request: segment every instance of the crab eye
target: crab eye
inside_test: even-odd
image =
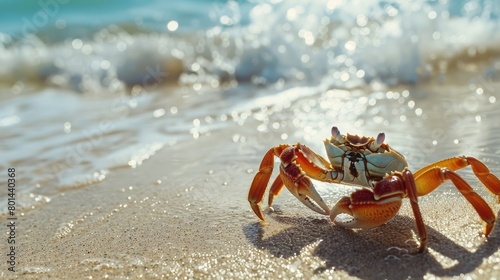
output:
[[[333,126],[331,130],[332,137],[336,139],[338,135],[339,137],[340,133],[339,129],[335,126]]]
[[[385,139],[385,135],[382,131],[382,133],[379,133],[376,140],[378,146],[382,145]]]
[[[375,141],[371,143],[370,149],[373,151],[377,150],[383,143],[385,139],[385,134],[383,133],[379,133]]]
[[[338,142],[340,143],[344,143],[346,141],[345,136],[340,133],[339,129],[335,126],[333,126],[331,130],[332,138],[333,140]]]

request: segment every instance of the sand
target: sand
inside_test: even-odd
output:
[[[500,276],[500,227],[495,227],[488,240],[481,235],[483,224],[473,209],[448,182],[442,189],[420,199],[421,208],[429,235],[428,250],[422,254],[414,254],[417,246],[411,210],[406,199],[399,214],[390,222],[374,229],[350,230],[333,225],[328,218],[310,211],[285,190],[275,201],[275,212],[265,211],[267,222],[260,222],[251,209],[246,199],[249,186],[264,153],[272,145],[283,142],[293,143],[299,139],[292,126],[285,126],[260,134],[255,129],[261,122],[250,118],[242,126],[232,121],[225,128],[200,137],[163,148],[137,168],[122,168],[111,170],[108,177],[100,183],[74,190],[63,190],[50,202],[24,213],[19,219],[17,228],[18,260],[15,274],[2,269],[1,278],[118,279],[152,278],[181,279],[278,279],[312,278],[323,279],[357,278],[362,279],[453,278],[491,279]],[[372,110],[367,110],[364,125],[353,130],[374,133],[383,128],[391,145],[398,148],[408,158],[413,169],[444,157],[468,153],[486,161],[494,173],[500,174],[498,139],[500,135],[498,101],[491,103],[485,93],[486,100],[474,111],[451,110],[447,119],[441,115],[443,108],[454,108],[453,96],[460,90],[468,92],[467,86],[436,85],[429,81],[428,86],[410,90],[426,117],[422,118],[416,114],[406,114],[406,120],[374,125]],[[354,189],[343,186],[319,184],[320,192],[331,205]],[[500,209],[493,196],[487,193],[468,168],[461,173],[490,204],[497,215]],[[322,154],[321,139],[328,136],[329,128],[319,125],[312,131],[321,130],[322,135],[313,134],[309,139],[300,139]],[[273,114],[270,118],[285,120],[295,114],[294,107],[302,108],[304,100],[281,112]],[[391,105],[380,99],[377,106],[386,106],[388,113],[380,112],[387,120],[401,104]],[[338,121],[343,133],[351,120],[347,117]],[[284,132],[288,135],[287,141],[279,139]],[[436,91],[447,91],[435,99]],[[418,147],[427,148],[423,154]],[[483,116],[479,124],[476,116]],[[460,144],[452,145],[457,138]]]

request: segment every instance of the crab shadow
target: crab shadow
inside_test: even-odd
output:
[[[480,266],[485,259],[497,252],[500,247],[500,227],[495,227],[488,240],[483,242],[473,253],[431,227],[427,226],[429,240],[428,247],[439,254],[431,254],[427,252],[420,254],[416,254],[417,246],[413,232],[413,220],[409,217],[397,215],[391,222],[377,228],[360,230],[351,230],[333,225],[327,218],[315,219],[303,217],[287,217],[274,214],[270,217],[281,224],[282,230],[276,233],[277,229],[269,229],[272,225],[264,225],[259,222],[245,226],[243,230],[247,239],[256,247],[268,251],[274,256],[280,258],[289,258],[301,255],[306,248],[312,248],[312,255],[324,261],[324,266],[314,269],[313,274],[320,274],[328,270],[342,270],[353,276],[364,279],[395,279],[422,278],[429,272],[438,277],[449,277],[471,272]],[[439,262],[447,258],[446,264]],[[434,255],[441,256],[437,260]],[[307,246],[316,243],[318,245]]]

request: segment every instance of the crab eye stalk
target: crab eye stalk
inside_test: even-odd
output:
[[[333,126],[331,130],[331,133],[334,138],[336,138],[340,133],[339,129],[335,126]]]
[[[385,139],[385,133],[381,132],[383,133],[379,133],[376,140],[377,146],[380,147],[383,143]]]
[[[375,151],[384,143],[385,138],[385,134],[383,133],[379,133],[375,141],[372,142],[370,146],[370,150]]]
[[[333,126],[331,130],[332,138],[339,142],[341,142],[343,140],[343,136],[341,134],[339,130],[336,126]]]

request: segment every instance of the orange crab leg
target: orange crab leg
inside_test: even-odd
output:
[[[500,180],[494,175],[490,171],[482,162],[473,157],[460,156],[460,157],[449,158],[436,162],[425,167],[421,169],[414,173],[414,177],[418,180],[419,177],[431,169],[438,167],[441,168],[447,168],[453,171],[466,167],[470,165],[474,173],[478,178],[485,186],[489,190],[493,193],[498,196],[498,202],[500,202]],[[417,192],[418,196],[426,195],[432,191],[440,185],[432,184],[428,185],[422,184],[417,186]]]
[[[420,210],[419,203],[418,205],[417,186],[413,174],[407,169],[405,169],[402,174],[403,175],[403,179],[405,183],[405,187],[407,196],[409,198],[412,209],[415,219],[415,225],[417,229],[417,235],[418,233],[420,243],[419,248],[419,253],[422,253],[426,247],[428,242],[427,233]]]
[[[260,165],[259,170],[255,176],[252,182],[249,192],[248,196],[248,200],[254,212],[261,220],[265,220],[260,208],[258,204],[261,202],[263,197],[272,173],[274,165],[274,155],[279,156],[284,149],[288,147],[288,145],[281,145],[272,148],[265,154]]]
[[[297,143],[296,156],[297,156],[296,161],[300,166],[303,171],[307,174],[307,176],[313,179],[324,182],[337,182],[338,172],[332,169],[332,167],[330,163],[322,157],[303,144]]]
[[[479,196],[465,180],[452,170],[445,168],[434,167],[432,168],[426,168],[425,172],[420,174],[416,179],[417,193],[421,195],[418,190],[423,188],[432,189],[432,190],[436,188],[448,179],[452,181],[455,186],[474,208],[481,218],[486,224],[484,230],[485,237],[489,235],[494,225],[496,218],[494,213],[490,207],[483,198]]]
[[[488,168],[480,161],[475,158],[471,157],[466,157],[467,160],[471,166],[474,173],[478,178],[488,189],[491,192],[498,196],[497,198],[497,202],[500,203],[500,182],[499,178],[492,174]]]
[[[282,189],[284,185],[280,175],[278,175],[272,185],[269,192],[268,203],[269,206],[271,206],[273,201],[274,197],[276,197]]]
[[[332,209],[330,213],[330,220],[340,226],[350,228],[371,228],[379,226],[386,223],[396,215],[402,204],[402,193],[389,197],[384,198],[380,200],[375,199],[373,192],[369,189],[359,189],[351,194],[350,197],[344,197],[340,199]],[[343,220],[337,219],[337,216],[343,213],[352,216],[352,220]]]

